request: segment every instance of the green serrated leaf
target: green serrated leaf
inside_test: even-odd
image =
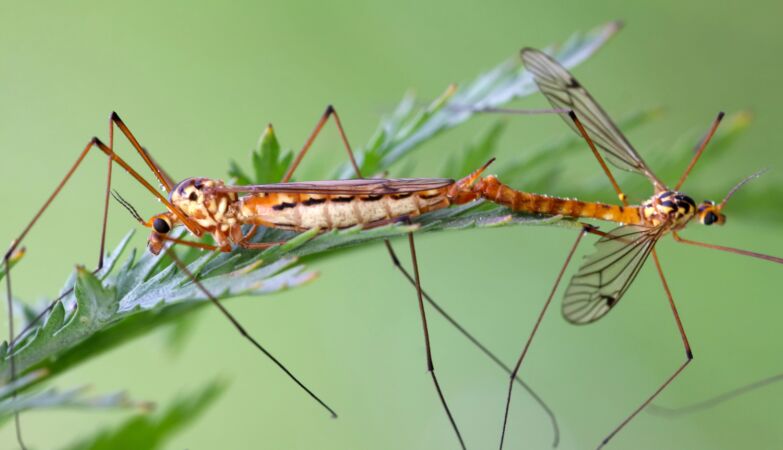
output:
[[[108,273],[103,281],[83,268],[77,269],[74,292],[59,302],[47,316],[13,351],[18,375],[33,368],[47,368],[47,378],[174,319],[187,310],[200,306],[206,297],[188,277],[178,271],[173,264],[160,264],[162,257],[145,252],[137,261],[133,251],[120,270]],[[207,253],[190,264],[189,269],[200,274],[202,284],[219,298],[250,294],[267,294],[308,282],[314,275],[293,264],[294,259],[280,256],[266,265],[257,264],[262,256],[257,251],[233,255],[219,255]],[[10,371],[8,358],[5,354],[0,364],[0,374],[7,379]],[[119,255],[129,242],[124,238],[113,254]]]
[[[14,414],[30,410],[51,409],[57,408],[64,409],[139,409],[145,411],[151,410],[155,406],[148,402],[140,402],[132,400],[125,392],[118,392],[94,396],[87,395],[90,387],[84,386],[63,391],[52,389],[29,394],[22,394],[15,398],[5,398],[0,401],[0,426],[12,418]]]
[[[466,121],[482,108],[497,107],[512,100],[524,97],[538,91],[535,83],[515,56],[512,60],[504,62],[456,91],[451,87],[440,97],[424,108],[415,109],[416,99],[410,95],[405,96],[395,112],[387,119],[383,121],[368,145],[356,152],[362,173],[367,176],[385,171],[424,142]],[[566,67],[573,67],[588,58],[620,29],[619,23],[612,22],[585,33],[574,34],[565,45],[553,47],[552,55]],[[336,173],[338,178],[349,178],[354,176],[352,167],[345,163]]]
[[[230,162],[229,175],[233,179],[235,183],[244,185],[270,183],[279,182],[284,175],[294,156],[291,151],[283,151],[275,134],[273,126],[269,124],[261,135],[255,148],[251,155],[252,167],[254,172],[252,177],[246,174],[236,162]]]
[[[225,389],[225,384],[221,382],[213,382],[199,391],[175,400],[165,411],[159,414],[137,416],[128,420],[115,429],[101,431],[95,435],[66,447],[67,450],[97,450],[138,449],[153,450],[159,448],[177,432],[181,430],[198,418],[222,393]]]
[[[255,171],[255,183],[272,183],[280,181],[283,177],[293,158],[293,153],[289,151],[283,153],[271,123],[266,129],[259,140],[258,147],[253,159],[253,164]]]

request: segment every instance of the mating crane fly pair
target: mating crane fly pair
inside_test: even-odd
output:
[[[589,93],[559,64],[538,50],[524,49],[521,57],[543,93],[566,120],[587,142],[621,200],[622,205],[577,201],[518,191],[483,173],[491,161],[459,181],[436,178],[402,179],[363,179],[337,113],[329,106],[279,184],[229,186],[215,179],[191,178],[177,183],[154,161],[116,114],[111,115],[108,146],[95,137],[86,147],[61,182],[12,245],[4,258],[9,306],[11,300],[10,257],[92,148],[97,148],[109,157],[99,268],[103,261],[107,213],[113,164],[118,164],[164,204],[167,211],[144,221],[122,197],[115,196],[141,224],[152,230],[147,244],[151,253],[165,251],[232,323],[256,348],[265,354],[316,401],[336,416],[335,412],[252,337],[201,283],[193,277],[167,244],[176,244],[227,253],[235,246],[251,249],[264,249],[282,242],[254,242],[252,238],[260,226],[302,231],[346,228],[358,225],[369,228],[400,221],[455,204],[463,204],[481,199],[504,205],[517,212],[581,219],[589,218],[622,224],[607,233],[585,223],[574,243],[513,370],[507,368],[428,297],[421,287],[412,232],[408,236],[413,265],[412,276],[400,265],[389,242],[385,243],[396,266],[416,287],[425,343],[427,367],[442,406],[462,447],[466,446],[435,375],[424,305],[425,298],[469,339],[511,375],[500,443],[503,447],[514,380],[521,383],[517,373],[577,246],[585,234],[600,235],[595,251],[586,258],[566,290],[562,309],[567,320],[578,325],[595,321],[616,306],[651,253],[661,279],[686,350],[686,359],[668,379],[601,442],[602,447],[679,375],[694,357],[653,246],[668,232],[679,242],[738,253],[783,264],[783,259],[748,251],[687,240],[676,234],[694,219],[705,225],[724,224],[723,207],[738,188],[757,175],[752,175],[733,187],[721,203],[705,202],[698,204],[679,190],[715,132],[723,114],[717,118],[675,188],[671,190],[657,178]],[[333,181],[289,182],[296,168],[329,118],[333,117],[358,179]],[[604,156],[613,166],[645,175],[653,185],[656,194],[640,205],[631,206],[605,163]],[[162,195],[113,151],[115,125],[127,137],[169,196]],[[171,231],[181,226],[195,236],[212,235],[215,245],[173,237]],[[14,340],[13,321],[9,309],[12,346],[24,339],[33,323]],[[39,315],[41,319],[65,293]],[[11,370],[14,377],[13,353],[9,349]],[[22,443],[17,416],[17,433]]]
[[[415,216],[455,204],[464,204],[482,198],[482,193],[473,185],[492,160],[461,180],[437,178],[407,179],[363,179],[338,115],[330,105],[326,110],[287,171],[281,183],[249,186],[227,186],[222,181],[203,178],[189,178],[177,184],[151,157],[115,112],[110,117],[108,146],[96,137],[91,140],[49,197],[7,251],[4,260],[9,310],[9,363],[12,381],[16,376],[14,354],[32,333],[36,326],[71,290],[64,292],[23,329],[18,336],[14,335],[10,265],[11,258],[29,232],[75,172],[90,150],[98,148],[109,160],[97,272],[102,268],[110,194],[128,210],[139,223],[152,230],[148,242],[148,249],[155,254],[165,250],[178,267],[250,343],[270,359],[294,382],[334,417],[337,413],[244,329],[237,319],[193,275],[168,244],[175,244],[213,251],[230,252],[233,245],[249,249],[264,249],[284,242],[251,242],[259,226],[296,230],[327,230],[360,226],[370,228],[400,221],[404,222]],[[337,181],[289,182],[294,172],[330,117],[333,117],[358,179]],[[395,266],[416,287],[425,341],[427,367],[442,405],[463,448],[464,443],[442,392],[435,373],[424,306],[425,299],[452,325],[503,370],[510,374],[510,369],[421,289],[413,235],[409,232],[408,237],[413,264],[413,276],[401,265],[390,243],[385,243]],[[166,207],[167,211],[145,221],[129,203],[111,189],[112,169],[114,164],[118,164]],[[168,195],[163,195],[113,150],[115,127],[119,129],[139,154]],[[177,227],[184,227],[194,236],[212,235],[216,245],[182,239],[171,232]],[[526,384],[517,380],[542,406],[553,422],[556,443],[559,438],[557,425],[551,410]],[[15,418],[19,445],[25,449],[21,436],[19,414]],[[241,225],[249,225],[245,231]]]

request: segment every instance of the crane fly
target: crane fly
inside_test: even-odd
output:
[[[562,305],[563,316],[572,324],[587,324],[599,320],[615,307],[627,291],[649,256],[653,259],[680,334],[685,352],[685,360],[649,397],[606,436],[598,447],[603,447],[682,372],[693,359],[693,354],[654,246],[663,236],[670,234],[677,242],[735,253],[783,264],[783,259],[750,251],[689,240],[681,237],[678,233],[693,221],[709,226],[725,224],[726,220],[723,210],[731,196],[747,182],[759,176],[761,172],[751,175],[734,186],[720,203],[709,201],[698,203],[679,190],[703,153],[723,117],[723,112],[718,115],[675,187],[671,189],[656,176],[610,118],[582,85],[564,68],[552,58],[538,50],[527,48],[521,51],[521,59],[544,95],[554,108],[570,110],[567,114],[560,114],[569,126],[585,139],[618,195],[621,205],[581,201],[517,191],[503,184],[493,176],[478,179],[472,188],[483,197],[517,211],[547,215],[557,215],[577,219],[594,219],[620,224],[609,232],[603,232],[586,223],[571,247],[566,260],[523,348],[512,373],[512,378],[517,375],[524,358],[577,247],[585,234],[597,234],[599,238],[592,253],[587,255],[566,289]],[[617,168],[643,175],[651,182],[655,194],[639,205],[630,205],[603,158]],[[513,382],[508,388],[500,444],[503,448],[511,400]]]
[[[405,222],[424,213],[485,198],[475,184],[492,160],[460,180],[439,178],[387,179],[363,179],[336,110],[329,105],[279,183],[260,185],[232,186],[212,178],[189,178],[176,183],[142,146],[116,113],[110,115],[108,146],[96,137],[89,142],[52,193],[14,241],[4,257],[9,315],[9,346],[11,381],[16,377],[13,350],[71,289],[63,293],[38,315],[18,336],[14,335],[10,265],[21,243],[93,148],[109,157],[97,272],[102,269],[110,194],[143,226],[149,228],[148,250],[155,255],[165,250],[178,267],[233,325],[242,336],[280,368],[288,377],[335,418],[336,412],[243,328],[240,323],[199,281],[172,250],[174,244],[211,251],[228,252],[237,247],[260,250],[285,242],[253,242],[252,238],[260,226],[298,231],[343,229],[358,226],[370,228],[401,221]],[[330,117],[333,117],[358,179],[302,182],[290,182],[294,172]],[[511,374],[511,368],[505,364],[452,317],[422,289],[412,231],[408,236],[413,275],[403,267],[389,241],[385,243],[393,264],[415,287],[425,343],[427,369],[443,409],[462,448],[465,444],[436,377],[424,305],[425,300],[452,325],[506,373]],[[144,221],[129,203],[111,189],[112,167],[118,165],[162,203],[167,210]],[[135,149],[167,194],[163,195],[114,151],[114,127],[119,129]],[[556,445],[559,438],[557,423],[551,410],[526,384],[517,379],[545,410],[553,424]],[[215,244],[186,240],[172,232],[182,227],[195,237],[210,235]],[[24,450],[19,418],[17,413],[15,418],[18,443]]]

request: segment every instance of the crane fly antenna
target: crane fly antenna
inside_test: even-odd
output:
[[[742,187],[749,182],[761,176],[766,173],[770,169],[765,168],[760,170],[755,173],[748,176],[735,185],[727,194],[724,198],[719,205],[719,209],[722,209],[730,198]]]
[[[135,208],[126,200],[121,196],[117,190],[112,190],[111,194],[114,198],[116,200],[133,216],[136,221],[145,226],[145,223]]]

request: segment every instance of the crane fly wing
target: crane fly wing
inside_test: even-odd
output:
[[[540,90],[555,108],[573,110],[585,128],[593,142],[602,150],[605,156],[612,164],[620,169],[643,174],[649,178],[658,190],[665,190],[665,184],[660,181],[601,107],[588,92],[568,71],[552,58],[538,50],[528,48],[521,50],[521,58],[527,70],[531,72]],[[564,120],[574,131],[581,135],[568,114],[560,113]]]
[[[412,178],[408,179],[356,179],[297,182],[236,186],[222,186],[209,189],[213,192],[259,193],[293,193],[339,195],[375,195],[402,194],[443,188],[454,183],[454,180],[441,178]]]
[[[636,277],[658,239],[663,235],[664,227],[653,228],[634,225],[625,225],[614,229],[599,239],[592,254],[587,255],[578,271],[572,278],[566,291],[562,306],[563,315],[570,322],[576,324],[587,324],[600,319],[616,305]]]

